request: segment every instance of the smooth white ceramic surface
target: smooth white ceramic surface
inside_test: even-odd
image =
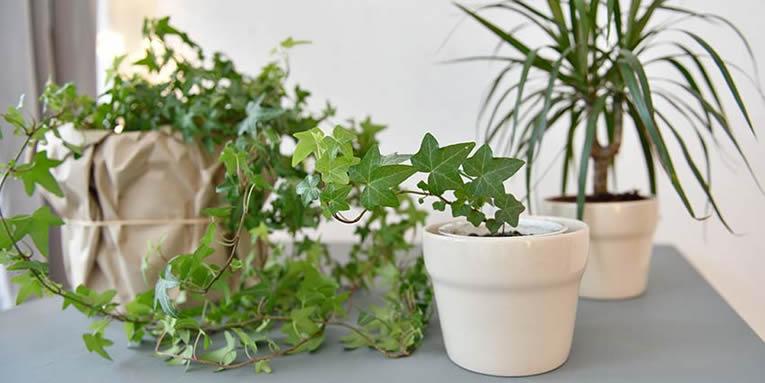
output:
[[[585,204],[583,220],[590,226],[590,256],[580,289],[580,296],[595,299],[626,299],[638,296],[645,292],[650,263],[653,237],[658,221],[658,204],[655,198],[645,200],[624,202],[592,203]],[[547,215],[576,218],[576,203],[551,201],[547,200],[543,204],[543,212]]]
[[[580,221],[563,218],[544,217],[543,219],[564,225],[568,229],[564,233],[546,236],[503,237],[493,238],[444,235],[439,233],[440,224],[431,225],[426,228],[423,238],[423,247],[426,266],[433,282],[440,321],[447,353],[452,361],[463,368],[480,373],[501,376],[524,376],[538,374],[552,370],[563,364],[569,356],[575,321],[579,283],[587,260],[589,235],[587,225]],[[522,218],[522,222],[528,222],[530,218]]]
[[[559,234],[567,230],[563,224],[549,220],[541,219],[525,219],[520,221],[518,227],[512,229],[526,235],[533,235],[538,236]],[[474,234],[479,236],[486,235],[490,233],[484,224],[476,227],[469,222],[462,220],[447,223],[439,227],[439,234],[455,236],[462,236]]]

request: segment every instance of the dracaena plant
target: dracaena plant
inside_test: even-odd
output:
[[[23,183],[28,194],[40,187],[57,196],[64,194],[50,171],[61,163],[41,150],[25,162],[23,152],[70,122],[78,129],[151,130],[166,127],[218,153],[226,175],[217,187],[222,203],[206,210],[212,221],[194,250],[186,254],[162,254],[160,245],[147,257],[160,256],[168,261],[155,285],[129,302],[117,302],[115,290],[95,291],[83,285],[69,290],[48,275],[48,229],[65,223],[45,206],[33,213],[8,217],[0,210],[0,262],[15,273],[13,280],[19,287],[17,304],[33,296],[53,295],[95,321],[82,338],[88,350],[107,358],[112,341],[105,337],[105,328],[112,322],[122,322],[128,341],[135,343],[153,339],[155,352],[172,364],[189,366],[196,363],[219,369],[253,366],[256,372],[270,372],[270,360],[316,349],[323,344],[326,329],[333,326],[348,331],[342,341],[346,348],[370,347],[388,357],[409,356],[423,340],[431,313],[432,291],[420,257],[404,260],[399,256],[413,248],[408,237],[422,225],[425,217],[411,198],[400,198],[401,204],[391,211],[370,206],[372,214],[357,227],[357,240],[346,263],[333,259],[326,245],[304,231],[318,226],[322,220],[321,208],[303,205],[302,182],[309,173],[304,166],[290,166],[290,155],[282,152],[283,143],[331,122],[335,110],[330,106],[317,115],[305,108],[309,92],[297,86],[290,90],[285,86],[288,71],[284,61],[267,64],[256,77],[238,72],[231,61],[216,53],[209,61],[199,46],[165,19],[146,21],[144,35],[152,41],[143,58],[134,64],[161,78],[153,80],[137,74],[112,73],[113,83],[106,98],[97,100],[78,94],[73,85],[49,85],[41,98],[45,113],[37,120],[23,116],[21,106],[8,108],[2,116],[14,133],[26,138],[14,159],[1,165],[0,192],[13,177]],[[367,119],[358,123],[351,121],[338,128],[344,155],[360,158],[378,145],[376,134],[385,128]],[[383,279],[388,288],[384,305],[351,306],[351,295]],[[208,262],[215,242],[227,245],[227,260],[222,264]],[[272,240],[272,232],[285,231],[295,240],[288,245]],[[186,59],[171,42],[175,37],[195,54]],[[252,240],[251,250],[245,251],[239,245],[246,232]],[[279,49],[297,44],[288,38]],[[340,177],[335,161],[328,165]],[[344,194],[352,200],[360,197],[354,193]],[[68,145],[76,153],[83,148]]]
[[[623,146],[624,130],[634,129],[643,154],[651,193],[656,194],[657,162],[691,216],[700,217],[685,193],[690,181],[681,181],[677,169],[678,158],[689,167],[696,185],[703,191],[715,213],[728,228],[711,190],[709,147],[728,141],[734,148],[753,177],[753,173],[721,100],[727,94],[732,98],[750,133],[754,135],[754,127],[730,68],[741,69],[734,63],[728,62],[700,35],[685,28],[687,20],[698,20],[731,28],[754,61],[749,43],[732,23],[720,17],[683,8],[668,0],[582,0],[534,2],[518,0],[507,0],[486,5],[474,10],[458,6],[470,17],[500,39],[500,45],[508,48],[509,54],[499,53],[490,56],[465,58],[465,60],[489,60],[502,63],[504,67],[493,81],[482,108],[481,117],[485,121],[484,140],[526,160],[527,196],[531,193],[531,175],[545,135],[552,130],[567,129],[565,151],[562,157],[561,193],[565,196],[571,173],[578,172],[576,185],[578,213],[581,218],[586,196],[586,185],[591,162],[593,166],[592,182],[594,195],[609,193],[608,172]],[[523,39],[522,26],[496,25],[484,15],[493,9],[520,17],[544,36],[545,41]],[[674,73],[670,78],[652,75],[652,70],[662,65]],[[695,155],[688,143],[700,145],[702,156]],[[575,145],[575,135],[584,135],[582,147]],[[668,146],[675,142],[681,150],[674,154]],[[712,79],[718,73],[723,80],[721,87]],[[663,16],[671,17],[667,21],[657,22]],[[578,171],[574,167],[578,158]]]
[[[472,154],[475,142],[459,143],[441,147],[435,137],[428,133],[423,138],[418,151],[411,155],[403,154],[381,155],[377,145],[372,146],[362,157],[355,156],[351,144],[353,136],[341,127],[336,127],[330,136],[317,128],[294,134],[298,141],[291,160],[294,167],[309,158],[314,159],[315,173],[308,175],[298,186],[297,191],[306,207],[318,200],[324,215],[346,223],[358,222],[368,211],[386,207],[397,208],[402,195],[413,195],[418,197],[421,204],[428,198],[433,199],[432,205],[434,209],[442,211],[449,207],[454,217],[465,217],[474,227],[484,224],[491,234],[507,235],[507,229],[517,226],[520,213],[524,211],[524,206],[510,193],[506,191],[504,183],[523,166],[523,161],[513,158],[495,157],[489,145],[483,145]],[[348,218],[342,213],[351,209],[348,196],[355,190],[363,210],[355,217]],[[427,178],[417,183],[417,189],[407,189],[400,186],[418,172]],[[486,214],[484,207],[495,207],[493,216]]]

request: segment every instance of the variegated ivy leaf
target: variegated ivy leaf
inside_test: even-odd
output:
[[[300,196],[304,206],[310,205],[310,203],[319,198],[320,192],[318,188],[319,181],[319,177],[313,174],[309,174],[301,181],[296,185],[296,193]]]
[[[178,315],[171,298],[168,293],[168,290],[178,287],[180,284],[177,278],[173,275],[171,266],[169,263],[165,268],[164,272],[157,281],[155,285],[154,307],[160,306],[163,311],[168,315],[175,317]]]
[[[261,105],[265,95],[261,95],[258,99],[249,102],[246,107],[246,111],[247,115],[245,119],[240,122],[238,130],[238,135],[248,134],[254,138],[257,134],[257,129],[259,124],[276,118],[283,114],[285,111],[280,108],[265,108]]]

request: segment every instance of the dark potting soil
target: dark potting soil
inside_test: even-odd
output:
[[[505,233],[499,232],[494,234],[490,234],[480,235],[473,233],[468,235],[471,237],[512,237],[527,236],[527,235],[515,230],[512,231],[504,232]]]
[[[606,193],[602,194],[588,195],[585,198],[586,202],[591,202],[595,203],[602,202],[620,202],[641,201],[649,198],[639,195],[637,191],[628,192],[617,194]],[[550,198],[549,200],[555,202],[567,202],[576,203],[576,196],[561,196],[559,197]]]

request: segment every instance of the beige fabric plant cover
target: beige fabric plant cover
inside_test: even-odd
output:
[[[66,222],[62,229],[63,256],[68,280],[73,287],[82,284],[99,291],[111,288],[116,289],[121,302],[125,302],[153,285],[167,260],[176,255],[193,251],[209,223],[202,215],[202,209],[215,205],[217,200],[215,188],[224,172],[215,154],[163,131],[115,133],[100,131],[80,131],[69,128],[59,130],[66,141],[87,145],[80,159],[74,159],[58,138],[47,137],[48,143],[39,145],[37,150],[47,150],[49,157],[66,160],[52,171],[65,195],[63,199],[43,191],[43,196]],[[159,246],[162,255],[149,258],[149,269],[146,282],[141,271],[142,258],[148,253],[150,244]],[[227,255],[222,245],[215,244],[218,248],[209,261],[222,263]]]

